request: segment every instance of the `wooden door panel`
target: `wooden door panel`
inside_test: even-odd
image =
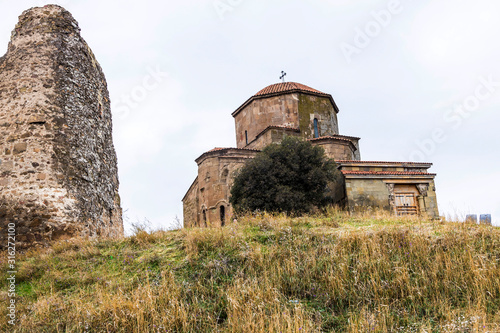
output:
[[[415,195],[412,193],[399,193],[395,194],[395,199],[396,211],[397,215],[416,215],[418,214],[417,203]]]

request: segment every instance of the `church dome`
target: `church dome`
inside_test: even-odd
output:
[[[301,93],[321,97],[325,97],[329,99],[338,114],[339,110],[334,101],[331,95],[305,85],[300,83],[292,82],[283,82],[270,85],[262,89],[250,98],[231,114],[234,117],[243,109],[247,106],[253,101],[259,99],[263,99],[283,95],[295,93]]]
[[[266,95],[270,95],[286,93],[299,92],[306,92],[310,93],[323,95],[328,96],[328,94],[322,92],[305,85],[299,83],[293,82],[284,82],[282,83],[273,84],[261,90],[254,95],[254,97],[261,97]]]

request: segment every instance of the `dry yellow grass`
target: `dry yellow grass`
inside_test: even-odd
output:
[[[35,250],[21,256],[18,261],[18,321],[14,329],[7,323],[6,306],[1,309],[0,330],[19,332],[351,332],[500,332],[500,231],[495,227],[414,219],[403,219],[375,212],[354,216],[332,210],[326,215],[296,218],[266,215],[240,218],[238,223],[217,229],[193,229],[151,232],[138,231],[134,236],[120,240],[85,241],[79,240],[57,243],[51,249]],[[2,290],[6,290],[6,276],[2,276]],[[7,271],[4,254],[2,260],[3,272]],[[1,299],[7,299],[4,291]]]

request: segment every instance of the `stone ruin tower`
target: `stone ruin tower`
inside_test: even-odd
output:
[[[118,236],[123,234],[123,224],[118,191],[117,161],[112,139],[112,123],[109,97],[105,77],[91,50],[80,34],[80,28],[70,13],[59,6],[50,5],[40,8],[32,8],[22,14],[12,34],[7,53],[0,60],[0,244],[5,245],[7,236],[7,224],[16,223],[17,245],[22,247],[75,236]]]

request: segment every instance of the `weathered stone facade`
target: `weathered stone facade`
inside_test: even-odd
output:
[[[322,147],[325,151],[326,155],[337,160],[360,160],[359,145],[359,138],[342,136],[336,135],[338,136],[331,136],[315,138],[310,140],[312,144],[318,146]]]
[[[112,141],[112,128],[109,96],[104,74],[89,47],[80,35],[78,24],[69,12],[56,5],[49,5],[42,8],[33,8],[24,12],[14,30],[6,55],[0,58],[0,217],[1,239],[6,239],[6,226],[10,223],[16,223],[18,245],[26,246],[78,235],[123,235],[123,224],[118,192],[117,160]]]
[[[346,189],[347,205],[350,211],[362,210],[368,207],[379,208],[395,212],[400,215],[411,215],[415,214],[428,216],[432,218],[439,217],[434,179],[436,175],[426,172],[433,165],[429,163],[395,162],[344,161],[340,160],[339,164],[346,181]]]
[[[297,127],[275,126],[269,126],[261,132],[255,136],[255,138],[246,145],[245,148],[250,149],[254,149],[261,150],[266,146],[272,143],[276,142],[280,142],[286,136],[293,136],[300,137],[300,131]]]
[[[226,148],[216,148],[200,156],[196,161],[198,165],[198,177],[197,177],[183,200],[184,204],[184,227],[199,226],[207,227],[214,226],[222,226],[231,219],[233,212],[232,208],[229,202],[230,189],[233,183],[235,171],[242,167],[247,160],[253,158],[258,151],[250,149]]]
[[[295,129],[298,136],[308,139],[316,137],[339,135],[337,115],[338,109],[331,95],[326,94],[301,84],[295,83],[284,83],[267,87],[260,91],[249,99],[232,114],[235,120],[237,148],[246,148],[269,128]]]
[[[340,182],[329,186],[334,196],[334,203],[353,211],[368,207],[385,209],[401,215],[416,214],[438,217],[437,203],[434,182],[435,174],[426,173],[431,164],[427,163],[367,162],[361,161],[358,137],[339,135],[337,114],[339,110],[332,96],[298,83],[279,83],[265,88],[250,98],[232,114],[235,122],[237,148],[217,148],[200,156],[196,161],[198,165],[198,176],[183,199],[184,211],[184,225],[188,227],[199,226],[203,227],[223,225],[232,213],[232,209],[229,204],[229,197],[233,173],[259,151],[271,143],[280,143],[285,136],[295,136],[308,140],[314,145],[324,148],[326,155],[337,161],[344,177]]]

